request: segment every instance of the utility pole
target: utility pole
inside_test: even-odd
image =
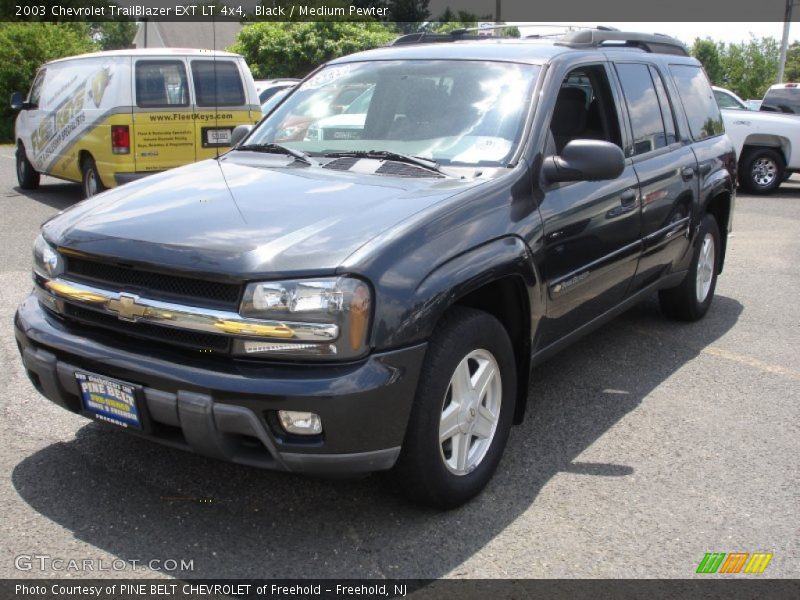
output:
[[[786,59],[787,55],[789,34],[792,12],[794,1],[792,0],[786,0],[786,5],[784,19],[784,24],[778,70],[777,83],[782,83],[783,81]]]

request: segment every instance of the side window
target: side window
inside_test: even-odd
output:
[[[36,106],[40,105],[41,93],[46,74],[46,69],[41,69],[38,73],[32,85],[30,90],[28,102]]]
[[[665,128],[666,138],[667,145],[677,142],[677,129],[673,110],[661,75],[657,69],[651,66],[650,71],[656,90],[662,116]]]
[[[245,104],[244,90],[240,75],[235,63],[231,61],[193,60],[191,65],[197,105],[206,107],[217,106],[241,106]]]
[[[615,65],[623,90],[627,106],[633,134],[633,149],[627,155],[640,155],[667,145],[667,138],[661,108],[658,100],[654,83],[647,65],[639,63],[619,63]]]
[[[724,92],[717,90],[713,90],[714,95],[720,108],[733,109],[743,110],[747,110],[747,108],[739,103],[735,98],[728,94]]]
[[[692,65],[670,65],[670,71],[674,79],[682,104],[688,118],[690,131],[694,140],[698,141],[724,133],[724,128],[719,107],[707,78],[701,67]]]
[[[621,147],[621,139],[619,122],[605,67],[601,65],[588,65],[574,69],[567,74],[560,87],[550,125],[550,134],[544,154],[560,154],[566,144],[575,139],[593,139],[609,141]]]
[[[135,71],[136,89],[136,106],[148,108],[178,106],[189,106],[188,86],[185,68],[182,61],[158,60],[141,60],[136,63]]]

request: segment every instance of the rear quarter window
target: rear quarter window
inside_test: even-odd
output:
[[[686,113],[692,138],[697,141],[723,134],[724,128],[720,110],[709,82],[701,67],[692,65],[670,65],[670,70],[676,85],[681,102]]]

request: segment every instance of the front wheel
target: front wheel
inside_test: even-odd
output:
[[[89,198],[105,190],[106,188],[103,184],[98,174],[96,165],[94,160],[91,156],[84,159],[82,166],[82,185],[84,197]]]
[[[714,295],[719,267],[720,251],[720,235],[718,226],[714,217],[708,214],[703,217],[690,268],[681,284],[674,288],[666,289],[659,291],[659,300],[662,311],[670,318],[687,321],[693,321],[698,320],[704,316],[710,307]]]
[[[27,157],[24,146],[20,143],[17,147],[16,156],[16,171],[19,187],[24,190],[33,190],[38,189],[40,182],[40,174],[34,168]]]
[[[481,491],[491,478],[500,460],[507,441],[513,417],[516,391],[516,370],[512,346],[506,331],[497,319],[485,312],[456,306],[445,316],[432,337],[423,367],[402,450],[394,471],[394,476],[403,492],[413,501],[438,508],[454,508],[464,503]]]
[[[772,148],[752,148],[744,153],[740,162],[740,184],[748,192],[755,194],[767,194],[776,190],[785,179],[785,167],[783,158],[779,152]]]

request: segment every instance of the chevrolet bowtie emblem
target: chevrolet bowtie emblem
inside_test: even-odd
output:
[[[116,299],[109,300],[106,306],[109,311],[117,313],[118,319],[126,321],[136,321],[140,318],[148,314],[148,307],[137,304],[138,296],[123,293]]]

